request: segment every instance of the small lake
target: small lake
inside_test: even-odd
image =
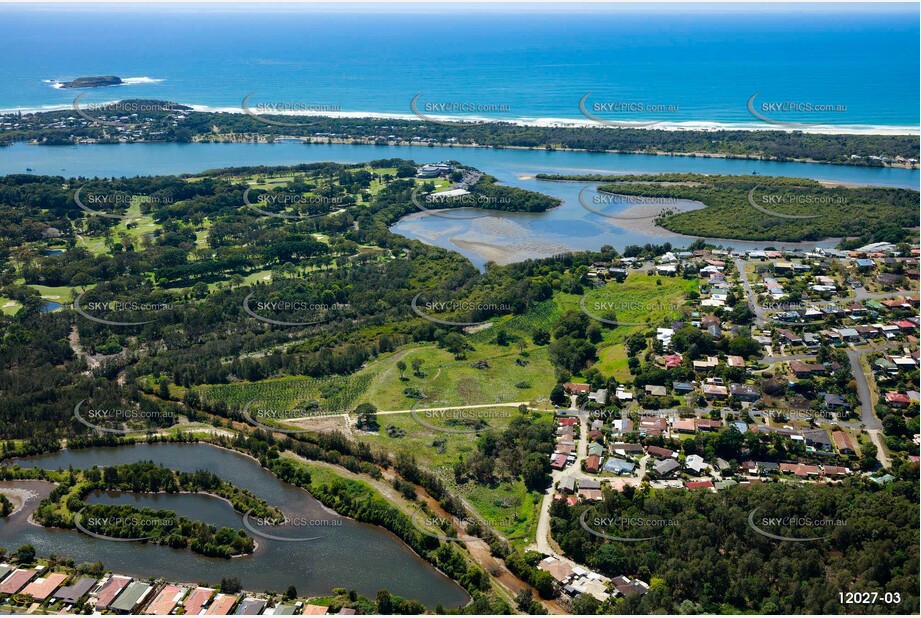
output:
[[[54,301],[44,300],[41,309],[42,313],[49,313],[57,310],[62,308],[63,306],[62,304]]]
[[[504,184],[545,193],[563,200],[563,205],[545,213],[486,212],[488,216],[473,218],[447,218],[414,212],[391,227],[392,232],[461,253],[481,269],[488,260],[505,263],[576,250],[596,250],[607,244],[621,251],[626,245],[660,244],[687,245],[695,239],[652,226],[651,219],[629,219],[602,216],[585,209],[577,199],[585,184],[536,180],[536,174],[626,174],[681,172],[798,177],[837,182],[918,189],[921,178],[919,170],[701,157],[486,148],[283,143],[269,144],[135,144],[63,146],[32,146],[20,143],[0,149],[0,174],[23,173],[28,166],[37,174],[94,177],[193,173],[215,168],[256,165],[287,165],[328,161],[356,163],[377,159],[402,158],[425,162],[455,159],[497,177]],[[834,247],[837,239],[797,244],[710,239],[713,243],[741,250],[768,247]],[[596,198],[593,184],[582,195],[587,201]],[[610,206],[610,215],[620,214],[617,206]]]
[[[335,587],[351,588],[373,598],[382,587],[404,597],[417,599],[432,608],[439,602],[448,607],[462,606],[470,600],[466,592],[411,551],[407,546],[386,530],[341,517],[329,511],[306,491],[285,483],[242,454],[205,444],[141,444],[123,447],[68,450],[14,461],[21,466],[49,469],[86,468],[149,460],[180,471],[208,470],[276,505],[293,521],[322,520],[339,524],[316,528],[285,526],[266,530],[270,535],[299,539],[320,536],[317,540],[294,542],[268,539],[254,535],[259,547],[253,555],[229,560],[208,558],[186,550],[176,550],[151,544],[108,541],[74,531],[44,528],[28,523],[28,517],[42,497],[47,496],[53,487],[50,483],[26,481],[0,482],[0,486],[26,488],[38,495],[7,520],[0,520],[0,546],[12,550],[27,542],[35,546],[39,555],[55,554],[71,557],[78,563],[99,561],[113,571],[139,577],[163,577],[172,581],[219,583],[222,577],[238,577],[246,590],[282,592],[292,584],[302,596],[326,595]],[[123,503],[172,510],[182,515],[217,525],[243,529],[243,517],[222,499],[200,494],[138,494],[98,491],[87,499],[95,503]]]

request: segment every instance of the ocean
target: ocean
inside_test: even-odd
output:
[[[790,6],[784,11],[761,8],[621,7],[615,10],[586,7],[520,12],[499,8],[459,11],[453,7],[365,12],[358,9],[201,8],[137,7],[122,11],[113,6],[68,7],[0,6],[4,35],[0,40],[0,110],[66,109],[80,91],[56,88],[57,83],[82,76],[115,75],[129,79],[127,85],[85,91],[84,104],[130,98],[164,99],[208,109],[239,112],[245,96],[258,111],[323,111],[351,115],[390,115],[412,118],[411,100],[422,115],[438,118],[479,118],[548,124],[559,122],[645,124],[666,128],[699,127],[771,128],[826,127],[839,132],[919,132],[919,6],[911,5]]]

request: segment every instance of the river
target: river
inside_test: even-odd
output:
[[[343,518],[327,510],[306,491],[283,482],[245,455],[206,444],[140,444],[122,447],[69,450],[14,461],[23,467],[40,467],[47,469],[87,468],[150,460],[180,471],[209,470],[281,508],[293,522],[325,521],[337,524],[311,528],[291,526],[265,529],[272,536],[300,539],[320,536],[317,540],[294,542],[255,537],[259,548],[250,556],[228,560],[203,557],[188,550],[176,550],[151,544],[105,541],[76,531],[45,528],[27,522],[38,501],[52,490],[51,483],[30,481],[0,482],[0,486],[26,488],[37,494],[24,508],[0,523],[0,545],[11,551],[30,542],[43,557],[52,554],[71,557],[78,563],[101,561],[109,570],[138,577],[162,577],[171,581],[219,583],[222,577],[238,577],[246,590],[283,592],[292,584],[302,596],[326,595],[336,586],[352,589],[373,598],[382,587],[407,598],[414,598],[433,608],[438,602],[449,608],[464,605],[470,600],[466,592],[411,551],[405,544],[384,529]],[[205,495],[181,494],[146,495],[105,492],[89,496],[89,502],[130,504],[173,510],[182,515],[210,523],[243,529],[242,516],[223,500]]]
[[[921,176],[917,170],[700,157],[485,148],[282,143],[272,144],[146,144],[59,146],[35,146],[19,144],[0,149],[0,174],[14,173],[59,174],[67,177],[124,176],[190,173],[217,168],[252,165],[286,165],[327,161],[350,163],[397,157],[426,162],[454,159],[482,170],[508,185],[542,192],[564,200],[561,206],[545,213],[489,212],[488,216],[469,218],[462,210],[451,218],[414,213],[391,226],[395,233],[459,252],[481,269],[488,260],[507,263],[534,257],[544,257],[566,251],[596,249],[608,244],[620,250],[629,245],[672,243],[675,247],[689,244],[695,238],[676,234],[654,226],[650,219],[627,220],[604,217],[583,208],[577,198],[585,184],[541,181],[533,177],[539,173],[577,174],[600,173],[612,174],[686,172],[717,174],[752,174],[810,178],[825,181],[918,189]],[[798,247],[835,246],[836,240],[798,244],[710,239],[714,243],[737,249],[753,249],[774,246]],[[596,194],[591,186],[583,196],[590,204]],[[610,212],[618,215],[616,206]]]

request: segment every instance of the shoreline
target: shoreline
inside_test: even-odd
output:
[[[557,146],[550,148],[542,146],[502,146],[438,142],[420,143],[400,141],[386,143],[387,146],[406,147],[421,147],[425,148],[430,146],[448,148],[474,148],[498,150],[547,151],[654,156],[723,159],[764,162],[781,162],[804,163],[848,167],[873,167],[912,170],[919,170],[919,165],[900,163],[891,163],[881,166],[873,166],[831,162],[812,159],[792,158],[781,160],[775,157],[744,156],[725,153],[649,151],[611,150],[595,150]],[[278,139],[287,139],[309,144],[328,144],[377,146],[376,141],[366,138],[353,138],[349,139],[325,137],[310,137],[296,138],[275,138]],[[251,141],[194,140],[192,143],[254,143]],[[598,125],[590,125],[582,128],[598,128]],[[273,144],[275,140],[258,143]],[[865,135],[880,135],[875,133]]]
[[[660,151],[591,149],[554,146],[533,146],[469,144],[442,142],[410,142],[403,140],[396,140],[381,144],[374,139],[359,137],[345,139],[341,138],[308,136],[277,136],[270,139],[259,139],[260,134],[244,134],[256,136],[256,139],[240,139],[229,134],[222,133],[203,136],[195,136],[189,144],[263,144],[288,143],[297,142],[308,145],[337,145],[360,146],[467,148],[494,150],[509,150],[631,155],[698,158],[703,159],[720,159],[761,162],[800,163],[842,167],[896,169],[912,171],[921,169],[921,164],[891,161],[884,165],[875,166],[871,165],[825,161],[808,158],[786,158],[738,155],[722,152],[676,152]],[[21,144],[29,146],[48,147],[109,146],[139,144],[180,144],[175,141],[133,141],[114,143],[70,144],[41,144],[34,141],[20,141],[0,144],[0,148]],[[856,133],[852,135],[882,135],[877,133]]]
[[[593,121],[587,118],[525,116],[514,118],[493,118],[481,116],[420,115],[414,113],[363,111],[318,111],[277,111],[269,115],[283,117],[306,117],[344,119],[401,120],[431,122],[493,124],[506,124],[525,127],[554,128],[621,128]],[[779,131],[787,133],[799,132],[809,134],[840,135],[921,135],[921,127],[912,125],[885,125],[863,124],[837,125],[817,124],[791,128],[781,124],[771,124],[752,118],[751,122],[723,122],[712,120],[661,121],[655,124],[641,127],[622,127],[648,130],[716,132],[721,131]],[[0,115],[21,113],[25,115],[70,111],[73,105],[62,103],[33,106],[12,107],[0,109]],[[241,107],[215,106],[174,101],[174,103],[188,106],[193,112],[248,115]],[[654,119],[636,118],[622,121],[626,124],[635,123],[654,122]],[[101,105],[116,103],[122,99],[97,103]]]

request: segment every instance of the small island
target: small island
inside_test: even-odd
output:
[[[123,84],[123,81],[119,76],[101,76],[79,77],[71,81],[61,82],[59,87],[67,89],[92,88],[114,86]]]

